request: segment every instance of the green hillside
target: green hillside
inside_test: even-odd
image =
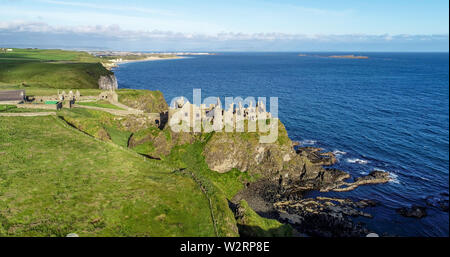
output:
[[[192,178],[173,172],[173,167],[165,163],[147,159],[132,152],[109,143],[98,141],[71,128],[56,117],[0,117],[0,155],[2,159],[0,165],[0,236],[64,236],[71,232],[85,236],[215,236],[207,199]]]
[[[13,49],[14,52],[0,53],[0,83],[27,86],[25,87],[55,88],[64,89],[68,88],[93,89],[98,88],[98,80],[100,76],[112,74],[113,73],[103,67],[101,63],[102,59],[93,56],[85,52],[56,50],[23,49]]]

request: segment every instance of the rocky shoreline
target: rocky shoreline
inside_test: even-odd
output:
[[[355,223],[351,218],[356,217],[372,218],[372,215],[364,211],[364,209],[376,206],[378,202],[368,199],[356,201],[347,198],[313,197],[306,197],[307,193],[314,191],[325,192],[331,191],[340,192],[349,191],[363,185],[385,183],[390,180],[389,173],[381,171],[374,171],[367,175],[356,178],[352,181],[346,181],[351,177],[348,173],[335,169],[325,169],[318,172],[315,178],[293,180],[282,177],[274,178],[267,177],[256,182],[250,183],[232,199],[232,203],[246,200],[251,208],[262,217],[276,219],[281,222],[289,224],[296,229],[298,235],[309,236],[334,237],[363,237],[374,232],[368,230],[361,222]],[[335,156],[331,153],[322,153],[322,148],[304,147],[297,150],[298,155],[305,156],[312,162],[318,165],[330,166],[336,162]]]

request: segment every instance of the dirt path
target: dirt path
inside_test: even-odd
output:
[[[115,115],[121,116],[134,115],[142,114],[142,112],[138,112],[134,110],[126,109],[128,110],[120,110],[105,108],[92,106],[88,106],[75,104],[74,103],[73,107],[78,108],[82,108],[96,110],[107,112],[112,114]]]
[[[0,118],[1,116],[6,117],[30,117],[41,116],[45,116],[56,115],[56,112],[35,112],[31,113],[0,113]]]
[[[119,102],[109,102],[112,104],[118,107],[126,110],[132,112],[134,112],[134,114],[143,114],[144,112],[144,111],[132,108]]]

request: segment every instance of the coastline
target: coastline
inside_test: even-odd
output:
[[[123,64],[139,62],[155,61],[168,60],[184,59],[189,57],[180,56],[166,57],[159,57],[151,56],[142,59],[130,60],[112,61],[106,62],[102,62],[103,67],[104,67],[109,70],[119,67],[119,65]]]
[[[124,60],[117,62],[113,62],[111,63],[116,66],[113,67],[117,67],[119,65],[129,63],[141,62],[154,61],[167,60],[171,60],[184,59],[189,57],[180,56],[176,56],[174,57],[167,57],[163,58],[159,57],[147,57],[143,59],[135,60]]]

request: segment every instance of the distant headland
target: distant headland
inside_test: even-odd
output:
[[[328,56],[328,58],[336,58],[351,59],[368,59],[368,57],[367,56],[363,56],[349,55],[331,55],[333,56]]]
[[[354,54],[346,55],[333,55],[329,56],[315,55],[299,54],[298,56],[304,57],[308,56],[313,57],[330,58],[347,59],[367,59],[369,58],[368,56],[352,55]]]
[[[142,52],[136,52],[114,51],[93,51],[89,54],[108,60],[107,64],[103,63],[106,68],[112,68],[116,67],[120,64],[133,62],[154,61],[159,60],[178,59],[182,59],[186,56],[201,55],[214,55],[214,53],[200,52],[154,52],[150,53]]]

